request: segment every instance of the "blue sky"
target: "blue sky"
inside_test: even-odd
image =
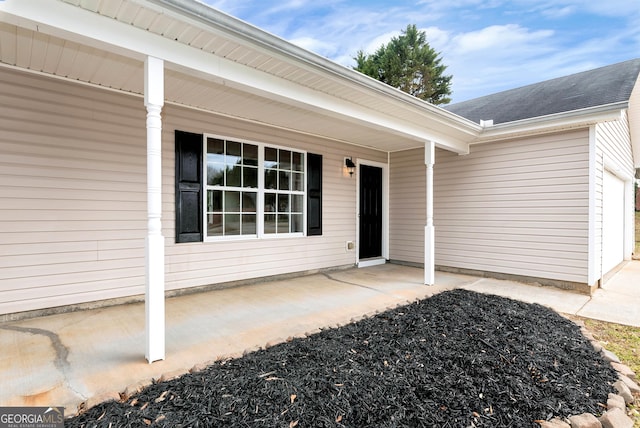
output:
[[[626,60],[640,57],[640,0],[362,0],[204,0],[210,5],[291,42],[348,67],[354,66],[353,58],[359,49],[370,53],[411,24],[426,32],[429,44],[441,54],[443,63],[448,66],[447,73],[453,75],[452,100],[456,102]]]

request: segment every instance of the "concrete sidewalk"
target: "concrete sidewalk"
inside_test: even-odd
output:
[[[152,379],[171,377],[186,372],[195,365],[241,355],[245,352],[338,325],[447,290],[458,288],[490,293],[546,305],[560,312],[640,326],[640,295],[633,287],[640,287],[640,262],[636,261],[628,264],[592,297],[552,288],[436,271],[436,286],[424,286],[422,269],[389,264],[362,269],[341,270],[290,279],[267,282],[171,298],[166,301],[166,360],[148,364],[144,358],[144,304],[131,304],[44,317],[0,324],[0,380],[0,406],[65,406],[67,415],[75,414],[79,406],[92,404],[150,383]]]

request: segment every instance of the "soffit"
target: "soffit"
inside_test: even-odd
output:
[[[367,122],[309,105],[295,104],[244,88],[235,87],[210,76],[194,73],[178,64],[167,64],[165,94],[167,101],[318,136],[386,151],[402,150],[423,145],[428,135],[444,148],[451,148],[450,141],[459,149],[478,135],[473,126],[449,113],[394,91],[351,70],[323,70],[328,61],[311,62],[290,57],[278,49],[249,40],[244,34],[230,32],[195,19],[188,18],[144,0],[63,0],[68,3],[105,17],[209,54],[214,58],[222,58],[295,85],[374,113],[389,119],[386,123]],[[137,94],[143,94],[143,55],[106,48],[104,39],[99,43],[65,37],[54,32],[34,31],[32,26],[2,22],[0,26],[0,61],[18,67]],[[394,121],[404,124],[399,128],[387,125]],[[247,25],[248,33],[258,30]],[[365,84],[351,79],[363,79]],[[332,68],[340,67],[331,63]]]
[[[323,116],[321,112],[314,112],[219,84],[177,70],[167,69],[165,73],[165,100],[169,102],[212,112],[320,137],[387,151],[402,150],[424,144],[415,138],[380,127],[368,126],[352,122],[346,118]],[[93,84],[134,94],[143,95],[144,87],[144,65],[141,61],[73,42],[0,22],[0,62],[28,70]]]

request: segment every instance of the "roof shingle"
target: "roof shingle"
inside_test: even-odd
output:
[[[493,120],[494,124],[509,122],[603,105],[629,100],[633,88],[640,73],[640,58],[611,65],[505,91],[442,107],[447,110],[478,123],[482,120]]]

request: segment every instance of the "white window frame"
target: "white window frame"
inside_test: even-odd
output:
[[[260,142],[217,134],[205,133],[203,137],[203,169],[202,180],[203,190],[202,216],[203,238],[204,242],[236,241],[241,240],[270,239],[284,239],[306,237],[307,223],[307,151],[285,146]],[[207,142],[208,138],[230,141],[258,146],[258,182],[256,206],[256,234],[217,236],[209,236],[207,223],[208,209],[207,199],[209,190],[219,189],[219,187],[208,185],[207,152]],[[303,154],[303,191],[286,190],[289,195],[299,195],[303,197],[302,232],[276,233],[265,233],[264,228],[265,213],[264,208],[266,190],[265,185],[265,151],[266,147],[281,150],[286,150]],[[240,186],[237,191],[245,191]],[[237,190],[231,186],[230,190]]]

